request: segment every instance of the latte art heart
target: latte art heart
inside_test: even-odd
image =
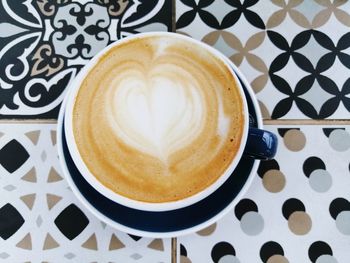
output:
[[[169,79],[161,74],[163,69],[154,69],[151,74],[151,78],[141,77],[135,80],[135,72],[128,78],[124,77],[118,84],[114,82],[110,89],[106,94],[106,104],[105,113],[116,135],[127,144],[132,147],[166,162],[169,156],[177,150],[185,147],[194,140],[204,126],[206,114],[205,102],[199,87],[194,86],[193,83],[182,80]],[[140,72],[140,77],[144,73]]]
[[[185,198],[199,192],[215,182],[229,166],[238,151],[243,132],[244,119],[243,102],[235,80],[226,64],[198,45],[186,41],[164,36],[154,36],[135,39],[115,47],[108,51],[89,72],[81,84],[73,109],[73,133],[80,154],[89,171],[105,186],[119,194],[135,200],[156,203],[173,201]]]

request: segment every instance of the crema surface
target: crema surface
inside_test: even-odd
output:
[[[150,36],[130,40],[109,50],[89,72],[81,84],[73,109],[73,131],[79,152],[88,169],[102,184],[119,194],[135,200],[156,203],[174,201],[194,195],[214,183],[226,170],[234,158],[240,146],[244,123],[243,103],[234,78],[225,64],[202,47],[192,42],[164,36]]]

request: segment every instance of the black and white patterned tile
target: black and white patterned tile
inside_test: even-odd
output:
[[[243,72],[251,83],[258,97],[264,117],[268,119],[323,119],[327,118],[344,119],[348,118],[350,110],[350,66],[349,62],[350,32],[350,1],[290,0],[275,0],[267,1],[249,0],[233,1],[193,0],[189,1],[181,0],[176,4],[177,32],[189,35],[205,42],[220,50],[234,62]]]
[[[228,262],[236,263],[253,262],[284,263],[288,262],[339,263],[348,262],[350,257],[350,194],[349,190],[350,184],[350,126],[266,126],[266,128],[278,134],[280,145],[275,159],[261,164],[250,188],[243,198],[230,213],[213,225],[194,234],[178,238],[179,250],[179,263],[209,262],[221,263]]]
[[[1,124],[0,130],[0,261],[5,262],[118,262],[159,262],[168,263],[171,259],[171,239],[154,239],[137,237],[123,233],[112,228],[100,221],[79,203],[62,176],[57,156],[56,141],[56,126],[52,124]]]
[[[0,6],[0,118],[57,118],[59,107],[65,94],[66,88],[81,68],[100,50],[109,44],[123,37],[140,32],[155,31],[170,31],[172,22],[171,15],[172,11],[171,0],[135,0],[86,0],[82,1],[66,0],[43,0],[23,1],[1,0]]]

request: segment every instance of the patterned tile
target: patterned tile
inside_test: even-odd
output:
[[[112,42],[123,37],[139,32],[154,31],[167,31],[171,29],[171,0],[140,0],[136,1],[126,0],[86,0],[82,1],[72,0],[51,0],[19,1],[1,0],[0,6],[0,118],[57,118],[59,106],[64,96],[66,88],[77,73],[97,52]]]
[[[235,262],[278,262],[282,263],[289,262],[348,262],[350,255],[350,196],[349,190],[350,184],[350,126],[267,126],[267,129],[279,134],[280,144],[275,160],[264,162],[260,165],[258,173],[246,195],[229,214],[215,224],[194,234],[178,238],[179,248],[179,262],[183,263],[196,262]]]
[[[247,0],[235,1],[179,0],[176,6],[176,21],[177,32],[191,36],[217,48],[232,60],[243,72],[247,77],[255,91],[259,100],[265,119],[324,119],[328,118],[337,119],[348,119],[350,108],[350,58],[349,54],[350,42],[350,1],[292,0],[273,0],[269,1]]]
[[[132,236],[118,231],[101,222],[81,205],[74,195],[61,175],[57,154],[56,141],[53,136],[57,127],[52,124],[1,124],[0,129],[1,136],[0,143],[0,258],[8,262],[103,262],[159,262],[168,263],[171,259],[171,239],[154,239]],[[44,152],[46,157],[42,158]]]

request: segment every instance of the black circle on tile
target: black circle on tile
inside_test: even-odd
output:
[[[315,263],[319,256],[320,257],[322,255],[333,255],[333,253],[331,247],[325,242],[321,241],[317,241],[313,243],[312,243],[308,251],[309,257],[312,262]]]
[[[292,198],[285,201],[282,207],[282,213],[286,220],[288,220],[289,216],[294,212],[297,211],[301,211],[305,212],[305,207],[301,200],[294,198]]]
[[[216,244],[215,244],[213,248],[212,247],[211,256],[212,260],[216,263],[218,263],[221,258],[226,255],[231,255],[235,256],[236,254],[234,247],[229,243],[227,242],[220,242]]]
[[[180,244],[180,255],[182,256],[186,256],[187,258],[187,251],[184,245]]]
[[[274,241],[271,241],[267,242],[261,247],[260,252],[260,257],[263,262],[266,263],[269,258],[274,255],[284,255],[284,252],[282,246],[278,243]]]
[[[259,176],[260,177],[262,178],[267,171],[272,170],[280,170],[280,168],[278,162],[274,159],[270,160],[268,160],[260,163],[258,170],[258,172],[257,172]]]
[[[234,211],[236,216],[238,220],[241,220],[244,214],[251,211],[258,212],[258,208],[256,204],[253,200],[249,199],[242,199],[235,207]]]
[[[320,169],[325,170],[326,168],[325,164],[324,163],[319,157],[313,156],[305,160],[303,166],[303,171],[305,175],[305,176],[309,178],[310,174],[315,170]]]
[[[350,211],[350,202],[347,200],[343,198],[336,198],[330,203],[329,210],[331,215],[334,220],[337,218],[338,214],[342,212],[343,211]]]

